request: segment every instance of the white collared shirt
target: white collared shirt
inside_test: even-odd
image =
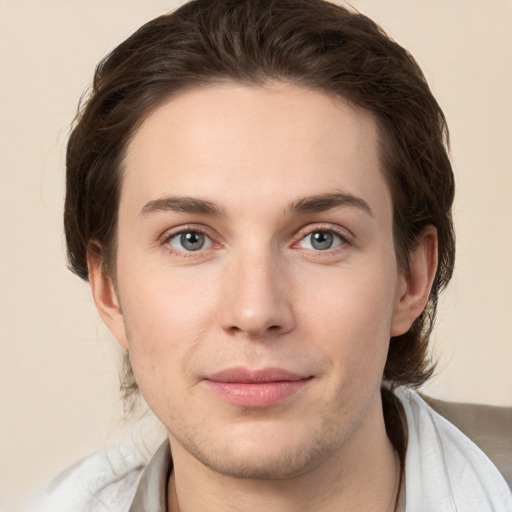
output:
[[[408,439],[404,479],[396,512],[512,512],[512,492],[498,470],[486,455],[467,437],[454,426],[438,414],[415,392],[403,387],[395,391],[405,410],[407,421]],[[149,463],[145,462],[141,452],[132,446],[120,444],[88,457],[68,470],[56,480],[34,512],[167,512],[167,482],[172,469],[172,461],[168,440],[160,447]]]

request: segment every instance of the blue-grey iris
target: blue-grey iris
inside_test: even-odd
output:
[[[180,239],[181,244],[183,248],[189,251],[196,251],[202,249],[205,243],[205,235],[201,233],[197,232],[190,231],[181,234]]]
[[[332,247],[333,243],[333,238],[334,240],[333,234],[327,232],[319,231],[311,234],[311,245],[314,249],[321,250],[326,250]]]

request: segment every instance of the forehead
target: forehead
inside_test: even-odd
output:
[[[265,205],[293,201],[301,196],[318,194],[339,190],[370,196],[381,193],[385,185],[380,167],[377,125],[372,115],[340,98],[289,84],[273,83],[262,86],[249,86],[230,84],[206,86],[182,93],[155,109],[141,125],[130,142],[125,155],[121,205],[129,194],[130,203],[139,203],[165,195],[186,195],[218,200],[228,199],[235,206]]]

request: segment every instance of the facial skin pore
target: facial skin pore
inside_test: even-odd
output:
[[[227,510],[305,511],[354,510],[379,511],[393,510],[398,468],[383,422],[380,386],[390,337],[404,333],[424,308],[435,267],[435,230],[429,230],[411,256],[411,277],[406,280],[397,267],[392,232],[392,202],[379,160],[377,127],[372,115],[337,98],[288,84],[271,83],[264,86],[214,85],[185,92],[157,108],[137,130],[126,151],[119,211],[116,283],[102,272],[100,259],[91,250],[88,262],[94,296],[101,315],[123,348],[128,349],[141,394],[169,432],[175,468],[170,487],[171,507],[177,495],[181,512]]]

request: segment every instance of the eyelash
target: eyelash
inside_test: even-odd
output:
[[[210,231],[203,226],[188,225],[180,227],[177,231],[167,232],[162,238],[162,245],[164,245],[169,253],[185,258],[192,258],[200,255],[204,255],[204,251],[213,248],[217,248],[222,247],[220,243],[216,242]],[[349,232],[334,225],[317,225],[315,226],[302,229],[298,234],[299,240],[292,244],[292,248],[297,248],[307,237],[317,233],[324,233],[333,235],[339,239],[340,243],[334,247],[323,250],[311,248],[302,248],[321,257],[322,254],[331,254],[334,252],[342,251],[351,245],[352,236]],[[183,249],[177,249],[171,245],[171,241],[175,238],[187,233],[196,233],[204,236],[210,240],[210,246],[205,249],[201,248],[195,251]]]
[[[185,258],[193,258],[205,253],[203,248],[194,251],[183,249],[177,249],[171,245],[171,241],[180,236],[187,233],[196,233],[204,236],[209,240],[211,245],[207,249],[213,247],[218,248],[221,244],[216,243],[210,231],[203,226],[197,226],[189,225],[180,227],[177,231],[167,232],[162,239],[162,245],[164,245],[169,253]]]
[[[338,238],[340,242],[337,246],[323,250],[304,248],[304,249],[316,254],[318,256],[330,254],[345,250],[352,244],[352,234],[345,229],[343,229],[335,225],[330,224],[326,225],[318,225],[306,228],[299,233],[300,240],[292,245],[297,246],[307,238],[315,233],[324,233],[333,235]]]

